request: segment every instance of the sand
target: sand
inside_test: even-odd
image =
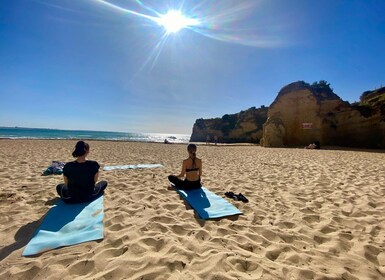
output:
[[[203,184],[212,191],[234,204],[245,215],[205,221],[200,219],[168,184],[167,175],[180,172],[182,160],[187,157],[186,145],[172,144],[89,141],[91,148],[89,159],[95,159],[102,165],[161,163],[164,168],[129,170],[101,171],[100,178],[109,182],[104,201],[105,239],[52,250],[33,257],[22,257],[21,254],[43,217],[56,199],[55,186],[62,181],[62,176],[39,176],[52,160],[69,161],[75,141],[47,140],[11,140],[1,139],[0,147],[0,279],[346,279],[385,279],[385,152],[364,151],[285,149],[272,149],[251,145],[198,145],[198,156],[203,159]],[[225,191],[241,192],[250,200],[249,204],[224,197]]]

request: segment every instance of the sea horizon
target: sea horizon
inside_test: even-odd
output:
[[[102,131],[94,130],[75,130],[65,129],[47,128],[15,127],[0,126],[0,139],[36,139],[59,140],[93,140],[116,141],[145,142],[152,142],[161,143],[166,140],[170,143],[188,143],[191,135],[187,134],[173,133],[151,133],[129,132]]]

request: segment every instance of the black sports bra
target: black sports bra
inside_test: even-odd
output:
[[[200,169],[198,168],[192,168],[190,169],[186,168],[186,172],[197,171]]]

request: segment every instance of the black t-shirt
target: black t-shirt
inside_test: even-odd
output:
[[[86,198],[90,196],[94,190],[95,183],[94,178],[95,175],[98,171],[100,167],[96,161],[87,160],[87,161],[83,163],[79,163],[75,161],[66,163],[63,169],[63,175],[68,178],[68,185],[69,195],[73,198]]]

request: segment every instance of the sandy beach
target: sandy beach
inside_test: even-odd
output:
[[[166,175],[179,173],[182,160],[187,157],[186,145],[174,144],[98,141],[89,141],[91,149],[89,159],[97,160],[101,165],[115,165],[161,163],[163,168],[104,171],[99,176],[109,183],[104,199],[104,239],[52,250],[33,257],[21,257],[22,252],[46,213],[57,198],[55,186],[63,181],[60,175],[40,176],[53,160],[72,161],[71,153],[76,141],[64,140],[13,140],[1,139],[0,147],[0,279],[237,279],[385,279],[385,155],[384,151],[309,150],[301,149],[267,148],[251,145],[198,145],[197,156],[203,159],[203,185],[230,202],[242,211],[243,215],[205,221],[200,219],[168,183]],[[241,192],[249,199],[249,203],[231,200],[223,194],[228,191]]]

